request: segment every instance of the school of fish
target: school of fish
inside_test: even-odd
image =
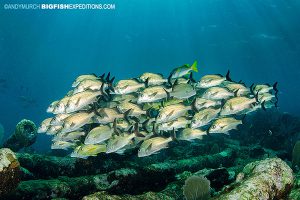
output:
[[[137,151],[138,157],[143,157],[155,154],[168,147],[169,143],[175,140],[195,141],[216,133],[227,134],[242,124],[246,115],[259,109],[266,109],[277,106],[278,99],[277,81],[274,85],[264,84],[258,84],[247,87],[244,83],[232,81],[229,72],[224,76],[219,74],[205,75],[197,82],[193,77],[193,72],[198,72],[196,60],[192,65],[186,64],[173,70],[167,79],[160,74],[146,72],[139,77],[115,82],[110,73],[99,76],[94,74],[82,75],[76,78],[72,85],[72,89],[62,99],[52,102],[46,111],[56,116],[43,120],[37,132],[53,135],[51,149],[71,150],[70,156],[84,159],[102,153],[112,153],[123,154],[129,151]]]

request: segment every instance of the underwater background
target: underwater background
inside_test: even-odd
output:
[[[300,22],[300,1],[294,0],[218,0],[206,1],[190,0],[184,1],[178,0],[152,1],[128,0],[113,0],[100,3],[112,3],[116,6],[114,10],[0,10],[0,57],[1,65],[0,78],[0,107],[1,111],[0,120],[5,129],[5,137],[9,136],[13,131],[17,122],[24,118],[32,119],[37,125],[47,116],[46,109],[51,102],[63,96],[77,75],[92,73],[100,74],[110,72],[115,76],[117,80],[136,76],[148,71],[161,73],[167,76],[171,70],[175,67],[198,60],[199,73],[194,76],[197,80],[205,74],[225,73],[229,69],[233,80],[242,80],[249,86],[253,83],[273,83],[278,81],[279,95],[279,110],[299,116],[300,89],[299,85],[300,69]],[[48,151],[50,147],[50,139],[43,134],[35,144],[35,148],[39,151]],[[22,0],[11,1],[3,3],[29,3]],[[61,1],[46,0],[42,3],[61,3]],[[73,0],[63,3],[77,3],[81,1]],[[87,3],[98,3],[100,2],[91,0]]]

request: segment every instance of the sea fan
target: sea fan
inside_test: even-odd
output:
[[[204,177],[202,176],[191,176],[185,181],[185,185],[183,187],[183,193],[186,199],[189,200],[206,200],[210,199],[210,181]]]

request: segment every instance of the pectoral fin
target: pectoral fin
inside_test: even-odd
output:
[[[169,118],[171,115],[172,117],[172,115],[174,112],[174,110],[173,110],[165,117]]]
[[[148,96],[152,97],[156,96],[158,92],[155,92],[150,95]]]

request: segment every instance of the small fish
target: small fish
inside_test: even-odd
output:
[[[147,115],[147,111],[142,110],[142,109],[139,105],[129,102],[124,102],[120,103],[117,107],[117,110],[118,108],[119,112],[124,113],[129,110],[130,110],[130,114],[129,112],[128,116],[135,116],[137,117],[141,115]]]
[[[116,129],[123,131],[129,131],[129,130],[132,126],[128,121],[123,118],[119,118],[114,121],[116,121],[115,123]]]
[[[73,95],[74,94],[74,90],[69,90],[71,91],[68,91],[65,97],[69,97]]]
[[[54,110],[56,106],[59,102],[59,100],[52,102],[47,109],[46,113],[47,112],[48,113],[52,113]]]
[[[199,88],[208,88],[218,86],[222,84],[225,80],[231,81],[230,77],[229,76],[230,71],[228,71],[225,77],[219,74],[213,75],[206,75],[201,78],[199,82],[197,82],[196,87]]]
[[[139,104],[143,103],[156,102],[161,100],[167,98],[168,94],[168,92],[166,88],[162,86],[156,86],[152,87],[149,87],[145,89],[139,94],[137,102]]]
[[[101,91],[94,92],[92,91],[83,91],[85,92],[78,93],[70,97],[68,102],[63,113],[70,113],[78,111],[85,108],[89,105],[92,104],[97,101],[99,96],[103,95],[103,92]]]
[[[72,114],[66,114],[62,113],[64,114],[58,114],[53,117],[50,123],[52,125],[61,125],[63,124],[63,120],[71,115]]]
[[[238,83],[230,82],[226,84],[225,83],[225,88],[226,88],[231,92],[232,92],[236,94],[236,96],[247,96],[251,94],[251,92],[249,88],[247,88],[244,84]]]
[[[123,95],[115,95],[112,97],[112,101],[116,102],[120,102],[127,101],[135,102],[137,98],[136,95],[132,94],[125,94]]]
[[[234,96],[234,93],[233,93],[226,89],[222,87],[213,87],[209,88],[203,93],[202,98],[213,100],[220,100],[227,99]]]
[[[209,133],[221,133],[228,134],[229,131],[237,128],[238,125],[242,124],[242,120],[238,120],[232,117],[222,117],[224,118],[220,118],[216,120],[215,120],[208,130]]]
[[[278,89],[277,88],[278,82],[275,82],[272,86],[269,84],[258,84],[254,86],[254,84],[251,85],[250,88],[253,94],[255,94],[260,93],[258,94],[264,93],[268,93],[273,90],[276,92],[274,93],[278,93]]]
[[[67,150],[71,148],[73,148],[77,145],[75,143],[63,141],[55,141],[53,144],[52,142],[51,149],[60,149]]]
[[[101,90],[103,91],[108,88],[108,84],[106,84],[102,81],[97,79],[88,79],[80,82],[76,87],[73,92],[73,95],[78,93],[83,92],[87,90],[94,91]]]
[[[221,110],[222,109],[207,108],[202,110],[201,110],[194,115],[191,121],[191,128],[196,128],[201,127],[207,125],[218,116]]]
[[[46,134],[49,135],[54,135],[61,131],[63,127],[61,126],[63,125],[56,125],[52,126],[52,125],[47,129]]]
[[[152,155],[157,153],[161,150],[167,148],[169,143],[175,139],[172,137],[165,138],[163,137],[154,137],[149,139],[148,139],[143,142],[140,147],[138,151],[138,157],[144,157]]]
[[[80,137],[85,136],[85,132],[81,131],[72,131],[74,132],[63,133],[59,133],[56,135],[55,136],[52,140],[53,141],[72,141],[80,139]]]
[[[130,143],[133,138],[136,137],[136,133],[135,132],[133,133],[124,133],[120,135],[116,135],[108,140],[107,145],[107,149],[106,153],[111,153],[116,152],[120,150]]]
[[[192,66],[187,65],[187,64],[180,67],[175,68],[171,73],[169,77],[169,83],[171,82],[170,80],[173,79],[177,79],[177,78],[185,76],[190,74],[192,70],[193,71],[198,72],[197,65],[197,61],[195,61],[192,65]]]
[[[207,131],[205,131],[201,129],[186,128],[182,130],[181,130],[176,138],[178,140],[182,140],[191,141],[197,139],[203,139],[203,136],[207,135]]]
[[[147,73],[143,73],[139,78],[142,82],[146,83],[147,81],[148,86],[153,86],[162,85],[168,82],[168,79],[164,79],[162,74],[158,74],[146,72]]]
[[[91,118],[96,114],[92,113],[84,112],[80,112],[71,115],[65,119],[63,124],[61,132],[64,133],[75,131],[77,130],[86,124],[90,123]]]
[[[182,128],[186,128],[190,123],[190,121],[184,117],[180,117],[172,121],[164,123],[158,125],[157,129],[159,130],[157,131],[172,131],[173,129],[176,130]]]
[[[194,105],[197,110],[199,110],[211,107],[216,107],[221,106],[222,102],[220,101],[216,101],[203,98],[201,98],[197,97],[194,101]]]
[[[168,95],[168,97],[174,97],[178,99],[187,99],[191,97],[196,95],[196,91],[193,86],[187,83],[183,83],[175,85],[174,85],[171,92],[166,92]]]
[[[240,97],[235,97],[226,101],[222,108],[220,115],[224,116],[228,115],[237,114],[243,111],[244,110],[251,108],[256,104],[257,100],[256,98]]]
[[[192,106],[186,106],[182,104],[174,104],[176,105],[171,105],[164,107],[159,110],[159,113],[156,119],[156,123],[160,123],[169,122],[174,120],[185,115],[186,115],[189,110],[192,110]]]
[[[47,131],[47,130],[50,126],[50,124],[53,119],[54,118],[48,118],[42,121],[40,126],[39,127],[37,131],[39,133],[43,133]]]
[[[87,75],[81,75],[76,78],[72,85],[72,87],[77,87],[80,82],[86,80],[97,80],[101,78],[97,77],[97,75],[93,74],[89,74]]]
[[[68,96],[64,97],[63,99],[59,100],[60,101],[56,103],[54,108],[52,112],[54,114],[58,114],[65,113],[66,108],[69,100],[71,98]]]
[[[136,80],[132,79],[127,79],[129,80],[121,80],[118,82],[117,83],[114,88],[114,94],[128,94],[136,92],[142,89],[143,87],[144,89],[146,85],[145,83],[141,83]]]
[[[104,144],[90,144],[86,145],[82,145],[77,147],[76,148],[71,154],[71,158],[72,157],[82,158],[85,159],[91,156],[96,156],[101,153],[105,153],[106,151],[106,145]]]
[[[262,103],[263,102],[267,102],[271,101],[272,102],[276,102],[278,100],[276,95],[274,95],[270,93],[258,93],[258,101]]]
[[[94,123],[104,124],[108,124],[114,122],[115,119],[126,118],[130,111],[131,110],[128,110],[123,113],[117,112],[119,111],[115,108],[101,108],[97,110],[97,114],[93,119]]]
[[[102,125],[92,129],[87,135],[85,139],[84,144],[98,144],[103,142],[107,140],[113,136],[114,131],[111,127],[106,125]]]

